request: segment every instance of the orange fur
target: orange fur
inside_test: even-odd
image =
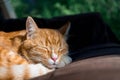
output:
[[[68,25],[63,26],[60,31],[52,29],[42,29],[38,28],[36,24],[32,18],[30,17],[28,17],[26,23],[26,30],[10,32],[9,33],[3,32],[1,30],[0,35],[0,74],[0,80],[3,79],[10,79],[19,80],[32,78],[38,76],[43,75],[49,72],[53,71],[53,69],[60,66],[60,67],[71,62],[71,58],[69,58],[67,54],[68,52],[68,46],[65,40],[63,35],[61,33],[65,34],[65,29],[68,30],[66,29],[68,28],[63,28],[63,27],[67,27]],[[16,69],[21,69],[21,71],[18,70],[17,74],[16,71],[15,73]],[[32,70],[32,69],[36,71],[35,72],[33,71]],[[44,69],[44,71],[41,70]],[[2,73],[3,71],[3,75]],[[65,59],[66,58],[68,59]],[[37,72],[38,71],[40,72]]]

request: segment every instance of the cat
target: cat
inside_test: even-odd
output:
[[[70,22],[67,23],[58,30],[45,28],[38,28],[37,24],[35,22],[32,17],[29,16],[26,21],[26,30],[16,31],[10,32],[6,32],[0,31],[0,80],[19,80],[30,79],[35,77],[44,75],[55,70],[56,68],[60,68],[72,62],[72,60],[68,55],[68,43],[67,45],[65,38],[66,40],[65,34],[66,36],[70,27]]]

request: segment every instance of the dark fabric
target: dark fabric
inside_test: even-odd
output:
[[[116,44],[110,43],[108,44],[104,44],[93,46],[86,47],[82,49],[80,49],[70,53],[71,58],[72,56],[73,61],[85,59],[93,57],[103,56],[108,55],[120,55],[120,44]]]
[[[114,34],[108,26],[103,20],[100,14],[98,13],[85,13],[87,14],[82,14],[66,16],[56,17],[50,19],[38,18],[34,18],[34,19],[38,25],[38,26],[42,28],[44,27],[51,28],[55,28],[55,29],[59,28],[68,21],[72,22],[71,23],[71,28],[68,36],[69,38],[67,42],[68,42],[70,49],[70,51],[75,51],[82,48],[89,46],[101,44],[110,43],[118,43],[118,40]],[[25,24],[26,18],[23,18],[19,19],[14,19],[4,20],[0,20],[0,30],[7,31],[7,32],[11,31],[15,31],[25,29]]]
[[[31,79],[34,80],[119,80],[120,78],[120,56],[100,56],[102,57],[98,57],[87,59],[77,61],[70,64],[65,67],[58,69],[55,71],[51,73],[44,76],[42,76],[37,78]]]

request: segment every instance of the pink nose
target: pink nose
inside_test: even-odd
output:
[[[55,61],[58,59],[55,57],[53,57],[52,60]]]

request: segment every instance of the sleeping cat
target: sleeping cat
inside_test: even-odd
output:
[[[65,25],[58,30],[43,28],[44,29],[38,28],[38,27],[34,20],[30,17],[28,17],[26,21],[26,30],[9,32],[8,33],[0,31],[0,80],[19,80],[30,79],[35,77],[40,76],[47,74],[47,73],[55,70],[55,68],[58,68],[63,67],[67,64],[69,64],[72,60],[68,55],[68,46],[65,40],[65,35],[67,34],[70,24],[70,23],[65,24]]]

